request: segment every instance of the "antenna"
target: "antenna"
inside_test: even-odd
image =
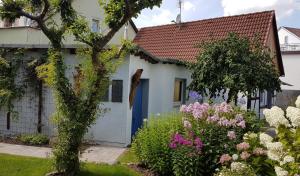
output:
[[[180,11],[176,19],[176,23],[179,24],[181,24],[182,20],[181,18],[182,16],[182,0],[178,0],[178,7]]]

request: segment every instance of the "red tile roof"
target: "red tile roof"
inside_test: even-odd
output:
[[[194,47],[201,42],[213,39],[220,39],[226,37],[229,32],[234,32],[242,36],[253,38],[258,35],[262,38],[261,42],[265,45],[267,40],[270,29],[273,22],[275,11],[267,11],[263,12],[216,18],[204,20],[182,23],[181,27],[175,24],[141,28],[134,40],[135,43],[149,55],[163,60],[167,59],[183,61],[194,61],[199,52],[199,48]]]
[[[298,28],[284,27],[286,29],[294,34],[298,37],[300,38],[300,29]]]

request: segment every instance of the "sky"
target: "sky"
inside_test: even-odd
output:
[[[192,21],[223,16],[242,14],[246,13],[269,10],[275,10],[277,21],[278,27],[282,26],[295,27],[300,28],[300,0],[183,0],[182,21],[185,22]],[[163,2],[160,7],[161,8],[156,7],[152,10],[148,9],[143,10],[137,19],[133,19],[138,28],[157,25],[168,24],[172,23],[171,21],[176,19],[176,17],[179,13],[178,0],[163,0]]]

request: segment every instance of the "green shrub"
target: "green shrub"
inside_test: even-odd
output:
[[[183,130],[182,122],[182,118],[180,114],[170,113],[172,114],[165,114],[158,117],[153,117],[148,120],[147,124],[143,128],[138,131],[132,144],[132,149],[135,153],[142,164],[143,164],[149,168],[153,171],[159,173],[163,175],[172,175],[172,159],[171,154],[172,156],[172,151],[169,145],[172,135],[176,132]]]
[[[25,144],[32,145],[44,145],[49,144],[49,139],[46,135],[40,134],[33,134],[27,135],[27,134],[25,135],[21,135],[19,139],[21,139],[19,140]]]

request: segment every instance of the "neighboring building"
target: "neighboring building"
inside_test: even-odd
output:
[[[300,28],[282,27],[280,27],[278,31],[278,32],[281,48],[283,64],[285,69],[285,76],[280,79],[285,83],[282,87],[282,93],[278,94],[278,98],[276,102],[277,105],[282,106],[292,105],[292,104],[298,95],[300,95]]]
[[[186,86],[191,82],[190,71],[181,62],[193,62],[198,54],[200,50],[194,46],[202,41],[210,40],[212,38],[223,38],[227,36],[229,32],[235,32],[240,35],[252,38],[257,35],[260,35],[262,44],[270,48],[274,55],[274,62],[280,73],[282,75],[284,71],[282,65],[277,32],[275,15],[273,11],[272,11],[211,19],[184,23],[143,28],[139,32],[131,21],[127,27],[122,28],[110,43],[116,44],[120,44],[120,39],[125,36],[139,46],[139,52],[135,55],[130,55],[125,58],[123,63],[117,71],[111,78],[112,82],[107,95],[103,101],[103,106],[110,109],[103,117],[98,118],[97,122],[91,128],[85,138],[100,143],[106,143],[124,146],[130,144],[132,136],[143,123],[143,118],[147,118],[150,116],[173,111],[178,109],[180,105],[188,101]],[[15,107],[19,114],[18,120],[12,120],[8,117],[5,110],[0,111],[0,132],[4,134],[29,133],[35,133],[37,128],[37,123],[38,101],[30,86],[23,97],[15,102]],[[27,56],[24,60],[31,57],[37,57],[49,47],[49,42],[40,30],[30,27],[18,27],[4,28],[0,29],[0,47],[15,47],[28,48]],[[103,17],[103,11],[99,12],[98,0],[91,0],[91,3],[83,3],[83,1],[77,0],[73,3],[75,8],[90,21],[92,30],[105,33],[106,27],[102,25]],[[46,86],[43,92],[42,127],[42,133],[49,135],[55,135],[54,127],[50,122],[50,116],[55,111],[52,93]],[[68,65],[67,74],[71,79],[74,71],[73,66],[80,63],[80,58],[75,57],[73,50],[82,44],[74,41],[73,37],[69,36],[64,40],[66,64]],[[138,69],[143,69],[140,86],[137,89],[134,104],[130,110],[129,99],[131,79]],[[250,103],[253,108],[256,101],[259,106],[259,95]],[[257,109],[259,113],[260,105]],[[263,96],[267,98],[267,94]]]

